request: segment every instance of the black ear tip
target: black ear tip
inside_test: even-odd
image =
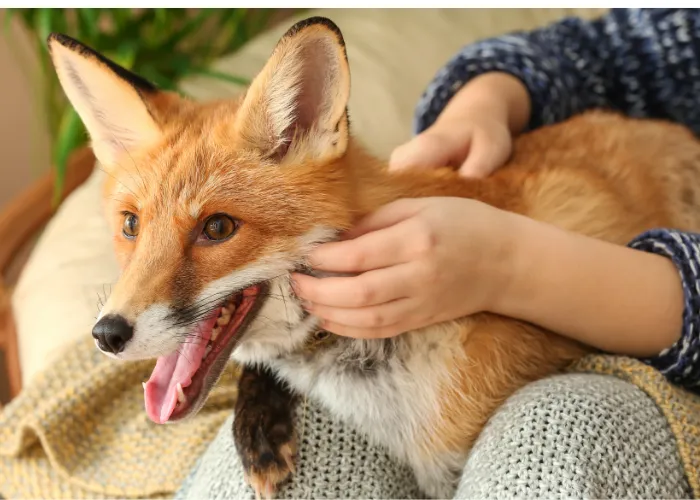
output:
[[[53,32],[48,35],[47,40],[47,44],[50,51],[52,46],[56,43],[60,44],[60,45],[69,49],[75,50],[76,48],[80,50],[84,49],[84,45],[72,38],[64,34],[60,33]]]
[[[332,21],[326,17],[318,16],[314,16],[298,22],[291,27],[287,32],[284,37],[290,37],[312,26],[322,26],[335,34],[340,45],[344,47],[345,45],[344,39],[340,28]]]
[[[57,43],[64,47],[85,58],[89,58],[98,62],[106,66],[123,79],[142,92],[154,92],[158,89],[152,83],[118,65],[93,49],[74,39],[66,35],[59,33],[51,33],[47,38],[48,47],[50,52],[53,45]]]
[[[61,43],[61,38],[64,36],[59,33],[51,32],[48,36],[46,40],[47,45],[49,49],[50,50],[54,42],[55,43]]]

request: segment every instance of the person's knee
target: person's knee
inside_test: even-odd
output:
[[[648,396],[634,385],[613,377],[598,375],[570,374],[551,377],[529,385],[511,397],[492,418],[476,443],[468,460],[457,494],[458,498],[512,497],[517,496],[599,498],[685,496],[689,491],[674,438],[663,415]]]

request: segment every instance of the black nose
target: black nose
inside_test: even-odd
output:
[[[124,317],[117,315],[107,315],[99,320],[93,328],[92,335],[97,341],[99,348],[104,351],[117,354],[123,350],[126,344],[133,337],[133,328]]]

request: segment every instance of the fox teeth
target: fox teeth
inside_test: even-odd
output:
[[[223,307],[222,311],[222,315],[228,313],[228,315],[231,315],[235,309],[235,304],[233,303],[229,303]]]
[[[217,325],[222,326],[228,324],[230,320],[231,316],[231,315],[225,312],[217,319]]]
[[[210,353],[211,352],[213,347],[211,343],[206,347],[204,357],[207,357]]]
[[[217,326],[212,329],[211,337],[211,341],[215,341],[221,332],[221,328]]]
[[[182,404],[186,403],[187,401],[183,388],[181,384],[182,383],[177,383],[176,388],[178,401]]]

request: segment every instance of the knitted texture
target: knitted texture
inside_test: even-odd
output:
[[[465,468],[456,497],[490,499],[521,498],[689,498],[692,494],[684,474],[678,449],[672,432],[661,411],[645,393],[630,383],[610,376],[579,374],[568,374],[551,377],[529,385],[510,398],[491,419],[476,442]]]
[[[90,336],[86,334],[85,339],[67,349],[60,359],[32,381],[0,414],[0,495],[10,498],[139,498],[171,495],[179,486],[232,410],[235,399],[235,371],[230,367],[210,396],[206,405],[196,418],[173,425],[155,425],[148,420],[144,408],[142,383],[151,373],[155,362],[117,362],[106,357],[96,349]]]
[[[563,121],[578,113],[595,108],[613,109],[633,117],[659,118],[681,123],[700,135],[700,8],[688,9],[616,9],[597,20],[569,18],[530,32],[519,32],[485,40],[466,46],[440,69],[416,106],[414,129],[417,134],[432,125],[452,97],[472,78],[491,71],[506,72],[520,79],[528,90],[532,101],[530,129]],[[676,345],[660,354],[644,361],[660,370],[672,381],[700,393],[700,289],[698,282],[700,235],[670,230],[657,230],[635,240],[632,244],[635,248],[661,254],[673,259],[681,275],[686,298],[683,335]]]
[[[633,384],[611,376],[572,373],[548,378],[529,385],[511,397],[492,418],[473,448],[454,498],[688,498],[693,495],[672,430],[664,414],[649,396]],[[327,410],[311,403],[305,412],[299,412],[296,424],[302,434],[298,474],[279,491],[279,498],[415,498],[420,495],[414,481],[404,468],[394,465],[381,450],[370,445],[364,438],[329,416]],[[253,492],[246,486],[230,433],[231,419],[223,428],[176,496],[177,500],[243,498],[254,498]]]
[[[380,447],[373,445],[363,436],[349,426],[334,419],[325,409],[308,400],[301,403],[296,415],[296,427],[299,434],[299,445],[296,475],[280,489],[277,498],[313,499],[318,498],[336,499],[341,498],[399,498],[403,499],[423,498],[410,469],[397,463]],[[254,491],[245,483],[241,464],[236,452],[231,433],[232,416],[222,428],[213,442],[175,497],[177,500],[226,499],[255,499]]]
[[[485,40],[463,47],[436,75],[427,87],[416,108],[414,129],[417,134],[429,127],[437,118],[447,103],[465,83],[477,76],[495,70],[506,72],[520,79],[528,89],[532,102],[531,128],[562,121],[576,114],[592,108],[607,108],[620,111],[630,116],[662,118],[682,123],[700,134],[700,9],[651,9],[613,9],[598,20],[567,18],[540,29],[527,32],[518,32]]]
[[[700,234],[658,229],[644,233],[630,243],[630,247],[671,258],[679,271],[685,299],[683,318],[683,330],[680,340],[654,357],[642,360],[656,368],[674,383],[681,384],[699,393],[700,391]]]
[[[689,485],[692,489],[694,498],[700,498],[700,395],[690,392],[670,383],[660,372],[636,359],[614,356],[591,355],[584,358],[572,367],[572,371],[612,375],[633,384],[643,390],[663,413],[675,437]],[[635,440],[636,433],[629,437]]]
[[[151,373],[152,362],[125,363],[112,361],[97,351],[90,338],[68,348],[60,360],[31,382],[15,400],[0,413],[0,495],[9,498],[123,498],[170,497],[175,493],[220,430],[219,436],[180,494],[180,498],[208,497],[207,490],[233,499],[254,494],[244,486],[237,456],[233,452],[230,422],[225,423],[235,400],[235,372],[230,368],[212,393],[203,411],[190,420],[162,427],[149,422],[143,409],[143,396],[140,384]],[[297,430],[301,438],[298,475],[282,495],[300,497],[411,498],[417,496],[415,484],[405,468],[394,463],[379,449],[371,445],[359,434],[336,422],[314,406],[299,411]],[[670,384],[661,374],[639,361],[615,357],[591,356],[576,369],[608,373],[628,380],[643,389],[660,408],[677,442],[683,470],[696,497],[700,495],[700,397]],[[629,436],[629,446],[637,446],[637,436],[660,429],[658,421],[643,419]],[[606,446],[604,441],[597,444],[603,454],[617,454],[618,441]],[[626,469],[633,465],[618,461],[617,468]],[[676,455],[663,453],[670,465]],[[586,477],[586,469],[579,469],[579,473]]]

